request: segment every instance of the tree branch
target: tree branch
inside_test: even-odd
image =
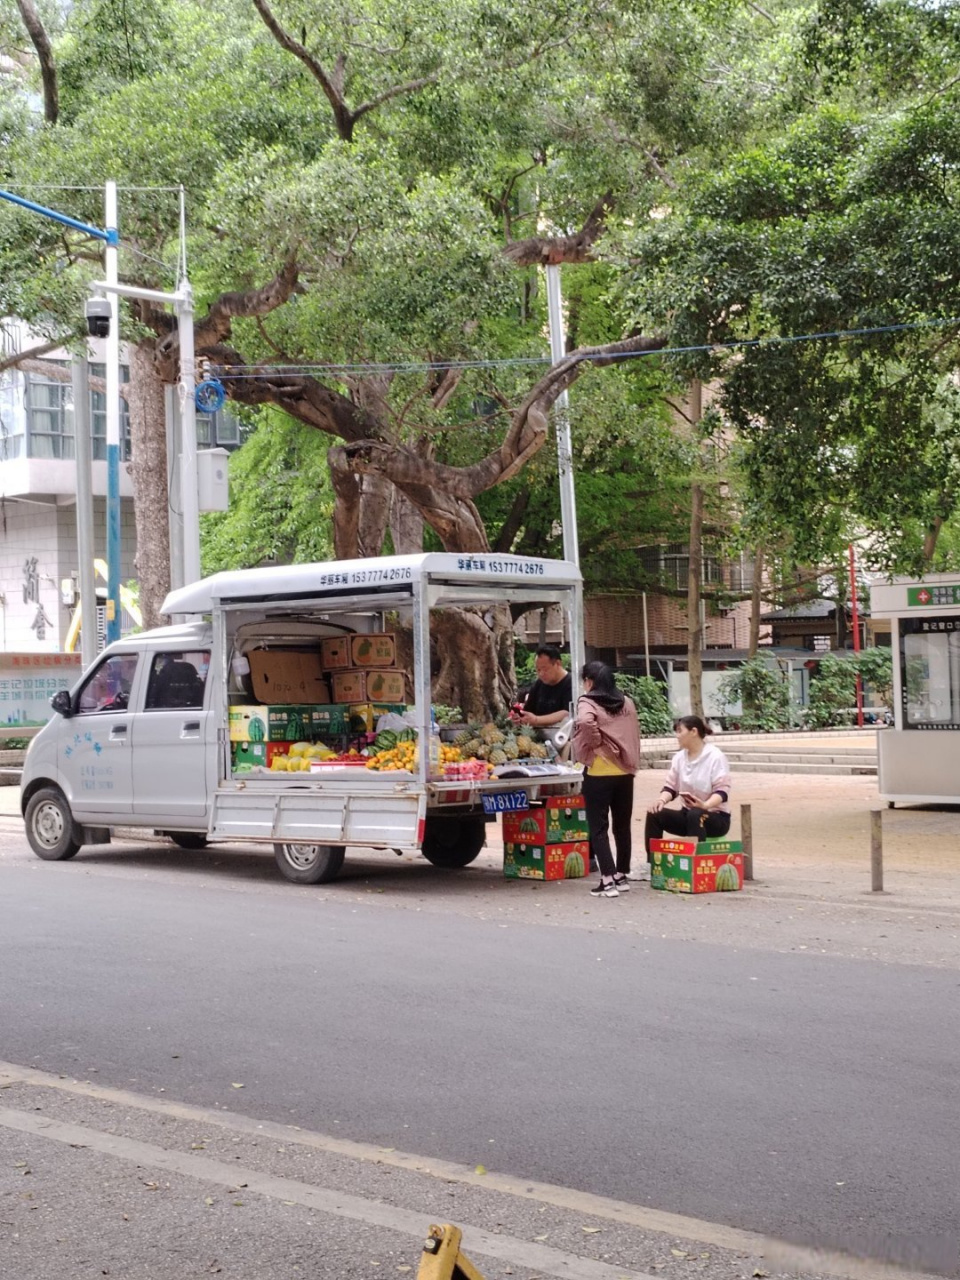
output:
[[[0,374],[11,368],[21,367],[23,362],[30,360],[37,361],[43,356],[54,350],[61,348],[69,338],[65,338],[53,340],[7,357],[0,359]]]
[[[438,72],[425,77],[394,86],[362,104],[350,113],[351,126],[364,115],[388,101],[403,94],[412,93],[439,80]]]
[[[265,285],[245,291],[224,293],[212,304],[206,316],[197,321],[194,333],[195,347],[198,353],[208,352],[230,337],[232,321],[236,318],[261,317],[283,305],[296,291],[298,280],[298,270],[296,258],[292,253],[278,274]],[[171,319],[168,314],[154,311],[143,315],[144,321],[160,335],[165,335],[158,345],[156,358],[160,375],[164,381],[175,381],[175,367],[179,351],[179,332],[170,328]]]
[[[268,29],[281,46],[300,60],[320,85],[332,108],[337,131],[345,141],[352,141],[353,118],[346,106],[341,93],[319,63],[307,49],[284,30],[264,0],[253,0],[255,6]]]
[[[57,76],[51,45],[44,27],[31,0],[17,0],[17,5],[24,24],[36,51],[40,65],[44,103],[44,116],[48,124],[56,124],[59,112]]]
[[[612,208],[614,201],[613,193],[608,191],[599,200],[587,218],[582,229],[574,235],[550,237],[532,237],[508,244],[502,252],[515,266],[550,265],[588,262],[591,258],[594,244],[605,228],[606,213]]]

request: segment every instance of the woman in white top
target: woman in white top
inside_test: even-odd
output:
[[[680,717],[674,727],[680,749],[673,756],[664,784],[657,801],[648,808],[645,826],[645,843],[649,862],[651,840],[662,838],[665,833],[690,839],[719,838],[728,834],[731,822],[729,800],[731,781],[730,767],[722,751],[705,740],[712,730],[699,716]],[[678,797],[681,807],[677,809],[666,807]]]

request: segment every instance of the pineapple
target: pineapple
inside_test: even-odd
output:
[[[462,749],[471,741],[472,735],[468,728],[457,733],[454,739],[454,745]]]
[[[520,734],[516,740],[519,758],[527,758],[531,756],[534,743],[530,737],[524,734]]]
[[[503,739],[501,733],[493,722],[488,722],[482,728],[479,735],[484,742],[489,745]]]
[[[479,758],[479,754],[484,745],[482,741],[479,737],[471,737],[462,749],[465,756],[470,757]]]
[[[520,755],[516,738],[508,737],[505,741],[501,749],[508,760],[516,760]]]
[[[498,745],[491,749],[488,757],[489,763],[495,766],[502,765],[507,763],[508,757]]]
[[[531,746],[530,757],[533,759],[538,759],[542,760],[547,758],[547,751],[545,746],[540,743],[532,743]]]

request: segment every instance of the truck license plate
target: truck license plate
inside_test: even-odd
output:
[[[510,812],[529,809],[529,801],[527,792],[523,790],[513,790],[502,792],[482,795],[482,801],[484,812],[489,815],[493,815],[504,812]]]

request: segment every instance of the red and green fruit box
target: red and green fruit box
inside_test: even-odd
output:
[[[743,855],[741,842],[722,839],[713,839],[697,842],[693,840],[666,837],[651,841],[652,864],[651,871],[651,888],[681,893],[699,893],[733,891],[741,889],[743,885]]]
[[[527,810],[503,814],[503,841],[524,842],[543,844],[568,843],[588,840],[589,836],[583,799],[578,795],[561,797],[550,797],[542,804]]]
[[[504,875],[508,878],[525,878],[543,880],[577,879],[586,875],[589,865],[589,842],[565,842],[547,845],[527,844],[507,840],[504,845]]]
[[[269,768],[275,758],[279,755],[287,756],[292,742],[231,742],[231,760],[234,772],[241,771],[259,766]]]

